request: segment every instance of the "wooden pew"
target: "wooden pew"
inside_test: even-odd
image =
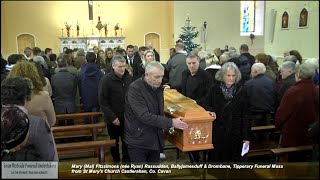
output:
[[[92,137],[94,141],[97,140],[97,137],[99,129],[102,129],[106,127],[106,123],[104,122],[99,122],[101,123],[91,124],[72,125],[66,126],[58,126],[52,127],[53,135],[55,140],[65,138],[84,137],[88,136],[92,136]]]
[[[281,147],[270,149],[270,151],[276,158],[275,162],[278,163],[284,163],[288,162],[288,157],[290,153],[297,152],[303,152],[310,151],[310,155],[313,147],[312,145],[303,145],[305,146],[287,147],[283,148]],[[296,167],[295,170],[289,169],[291,168],[276,169],[275,173],[274,171],[276,177],[291,177],[291,176],[295,177],[295,175],[292,174],[296,174],[296,170],[299,169],[300,170],[298,170],[301,175],[302,173],[304,177],[308,176],[309,173],[310,175],[310,170],[308,166],[306,165],[303,166],[298,168]],[[296,175],[297,178],[300,175]],[[306,162],[308,161],[306,158]]]
[[[56,141],[57,146],[61,146],[60,145],[57,140],[68,138],[88,137],[92,137],[92,141],[96,141],[99,133],[100,132],[104,130],[106,126],[106,122],[99,122],[101,123],[91,124],[72,125],[64,126],[60,126],[52,127],[53,134],[54,138]],[[92,156],[93,153],[96,156],[99,152],[93,148],[90,149],[90,151],[86,150],[81,149],[76,149],[72,150],[75,152],[71,152],[59,153],[59,157],[60,159],[73,158],[85,157]],[[65,143],[68,144],[70,143]],[[73,153],[76,152],[78,153]]]
[[[265,140],[267,141],[255,142],[251,142],[250,144],[250,148],[249,152],[245,155],[245,160],[247,161],[249,156],[250,157],[265,155],[271,155],[270,149],[278,147],[279,141],[280,140]],[[263,132],[276,132],[279,130],[277,129],[276,129],[275,125],[267,125],[265,126],[256,126],[251,128],[251,130],[253,134]]]
[[[256,126],[251,128],[251,130],[253,133],[261,131],[272,131],[276,130],[276,129],[275,125],[268,125],[264,126]]]
[[[290,147],[282,148],[275,148],[270,150],[273,155],[277,157],[278,157],[277,160],[279,162],[288,162],[288,154],[294,152],[313,151],[312,150],[313,146],[311,145],[307,145],[303,146]]]
[[[58,126],[58,121],[65,121],[65,125],[67,120],[72,119],[74,120],[74,124],[84,124],[84,119],[90,117],[92,122],[93,122],[93,118],[96,117],[98,118],[103,116],[103,113],[101,112],[81,112],[83,113],[78,113],[62,114],[57,114],[56,117],[57,123],[56,121],[56,126]]]
[[[77,150],[87,150],[85,151],[98,150],[99,152],[99,163],[105,163],[105,149],[112,146],[116,146],[115,145],[116,142],[114,138],[113,140],[107,140],[91,141],[87,141],[70,143],[58,144],[56,145],[59,156],[64,154],[77,153]]]

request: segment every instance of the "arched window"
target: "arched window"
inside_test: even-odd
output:
[[[17,52],[18,53],[22,54],[24,53],[24,49],[27,47],[28,47],[32,48],[36,46],[36,42],[35,37],[33,34],[27,33],[20,33],[22,34],[18,34],[16,38]]]
[[[251,33],[255,35],[263,35],[264,21],[264,1],[240,1],[240,35],[243,36],[249,36]]]
[[[254,32],[255,28],[255,1],[241,1],[240,4],[241,4],[240,10],[241,8],[240,17],[240,22],[241,20],[240,27],[240,31],[243,32]]]

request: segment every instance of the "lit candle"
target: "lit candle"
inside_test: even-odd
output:
[[[100,21],[100,16],[98,16],[98,21]]]

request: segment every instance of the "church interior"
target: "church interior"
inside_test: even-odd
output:
[[[217,58],[217,48],[220,52],[227,51],[232,47],[239,54],[243,44],[247,45],[249,53],[257,59],[261,53],[271,56],[278,66],[276,70],[280,73],[282,65],[285,61],[286,54],[293,50],[299,51],[302,65],[309,60],[316,60],[317,66],[316,72],[319,73],[319,1],[105,1],[101,0],[83,1],[21,1],[7,0],[1,2],[1,55],[4,60],[8,60],[11,54],[24,54],[26,47],[38,47],[43,51],[48,47],[57,57],[68,49],[74,49],[83,48],[85,53],[94,52],[96,46],[107,53],[107,48],[127,50],[128,45],[152,47],[158,54],[160,64],[167,64],[171,60],[170,49],[175,48],[178,41],[187,39],[186,47],[203,53],[208,67],[208,62],[213,58]],[[160,158],[160,164],[168,168],[155,168],[157,173],[149,173],[154,170],[147,167],[148,175],[136,173],[122,173],[130,168],[114,162],[110,148],[115,146],[116,141],[111,138],[106,127],[108,123],[104,121],[104,111],[85,112],[80,96],[81,92],[77,90],[75,99],[77,112],[68,114],[60,113],[55,114],[55,125],[50,125],[55,147],[59,156],[57,178],[62,179],[142,179],[146,178],[171,179],[300,179],[319,179],[319,149],[317,149],[317,161],[312,161],[315,145],[311,144],[291,147],[280,147],[281,132],[275,122],[275,116],[266,118],[272,122],[264,126],[251,127],[251,133],[256,134],[266,133],[269,137],[260,142],[251,143],[249,152],[242,157],[243,163],[227,162],[207,163],[208,149],[214,148],[211,143],[201,139],[213,138],[211,120],[204,122],[203,118],[211,118],[204,109],[189,99],[192,105],[184,104],[178,107],[172,103],[184,100],[185,96],[178,94],[172,95],[165,92],[164,99],[165,115],[174,118],[181,116],[199,119],[201,125],[194,125],[194,131],[178,131],[178,135],[172,138],[174,133],[170,131],[164,131],[165,145],[161,153],[165,154],[164,158]],[[120,165],[116,168],[90,168],[97,170],[103,169],[103,172],[85,173],[74,173],[74,164],[81,165]],[[202,158],[196,163],[189,160],[194,158],[191,151],[199,150]],[[294,162],[288,160],[292,157],[306,157],[302,161]],[[60,125],[60,121],[67,124],[70,119],[74,120],[75,125]],[[92,123],[87,124],[82,122],[89,119]],[[317,78],[317,88],[320,86]],[[194,144],[200,145],[195,149]],[[207,135],[204,131],[211,131]],[[183,138],[193,136],[187,140]],[[180,168],[173,165],[182,165]],[[53,92],[54,87],[51,83]]]

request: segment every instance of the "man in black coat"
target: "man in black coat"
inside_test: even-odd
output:
[[[212,77],[209,73],[204,70],[200,68],[200,59],[199,57],[196,53],[192,52],[187,55],[186,59],[186,63],[188,67],[188,69],[182,72],[181,93],[186,96],[189,97],[194,100],[197,104],[201,105],[204,101],[206,97],[205,95],[206,95],[210,88],[213,82]],[[189,157],[192,163],[200,161],[200,157],[199,152],[201,151],[193,151],[189,153]]]
[[[158,61],[152,61],[145,67],[145,75],[133,82],[129,87],[125,100],[125,141],[127,143],[129,155],[132,163],[147,163],[145,162],[159,163],[160,159],[160,150],[163,146],[164,135],[162,129],[166,128],[167,129],[173,127],[184,130],[189,126],[184,122],[183,122],[181,117],[171,119],[164,116],[164,98],[163,93],[162,80],[164,73],[164,68]]]
[[[130,162],[130,160],[127,149],[126,145],[124,142],[124,122],[125,100],[125,95],[127,91],[128,87],[132,81],[132,77],[126,69],[126,60],[120,55],[115,55],[112,60],[112,66],[113,70],[103,77],[100,82],[99,87],[98,98],[101,109],[104,114],[105,121],[108,123],[107,128],[111,139],[116,139],[116,146],[111,148],[111,152],[114,162],[118,163],[120,162],[119,143],[119,139],[121,136],[122,146],[122,162]]]
[[[255,62],[255,57],[251,55],[248,51],[249,51],[248,45],[244,44],[243,43],[240,47],[240,53],[241,55],[239,56],[244,56],[249,60],[250,66],[251,67]]]
[[[244,94],[247,104],[245,111],[245,115],[250,118],[252,126],[263,126],[271,124],[271,119],[275,111],[276,98],[275,85],[274,81],[265,75],[266,69],[265,65],[262,63],[254,63],[251,69],[251,73],[252,79],[246,82],[243,88]],[[266,133],[262,132],[263,133],[256,133],[256,138],[253,140],[259,141],[263,140],[267,140],[270,133]]]

